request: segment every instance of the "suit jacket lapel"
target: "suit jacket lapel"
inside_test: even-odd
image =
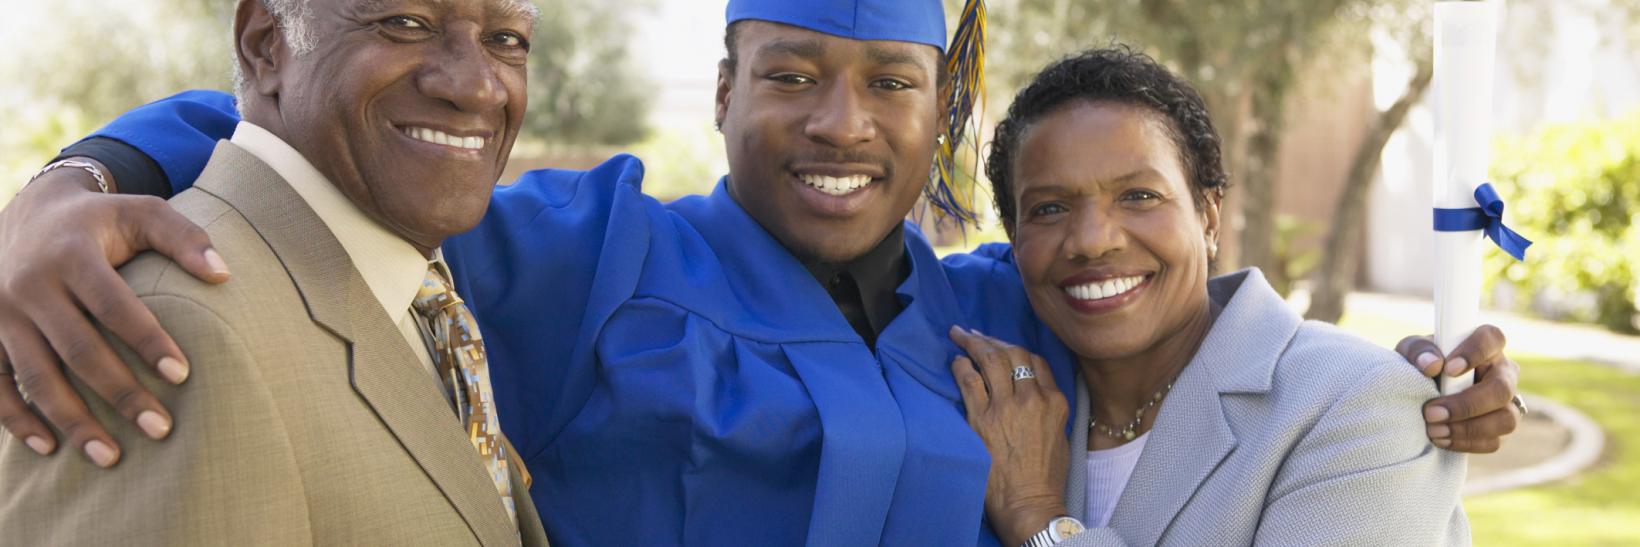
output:
[[[1070,455],[1065,496],[1068,511],[1070,515],[1080,520],[1085,516],[1087,502],[1086,498],[1088,477],[1086,464],[1088,436],[1088,426],[1091,410],[1090,396],[1080,374],[1076,374],[1073,381],[1075,385],[1074,411],[1070,423],[1071,434],[1069,448]]]
[[[546,547],[548,543],[543,523],[530,495],[521,495],[521,493],[528,493],[532,484],[527,469],[520,455],[507,438],[503,435],[502,440],[508,452],[509,469],[513,471],[510,476],[516,507],[520,537],[525,547],[536,546]]]
[[[1220,399],[1227,395],[1266,394],[1272,387],[1275,366],[1302,323],[1254,268],[1212,279],[1209,283],[1209,298],[1222,309],[1205,340],[1163,404],[1144,451],[1113,514],[1111,525],[1128,541],[1135,544],[1157,544],[1180,511],[1205,480],[1234,449],[1237,443]]]
[[[344,250],[320,218],[306,204],[270,167],[231,143],[220,142],[207,169],[232,169],[233,176],[202,176],[200,190],[218,196],[241,213],[268,244],[287,269],[314,321],[349,344],[350,352],[350,377],[354,388],[451,503],[484,545],[516,544],[513,525],[475,451],[464,435],[453,411],[433,377],[426,372],[390,318],[386,316]]]
[[[1234,448],[1236,441],[1223,413],[1216,384],[1208,370],[1194,365],[1186,368],[1163,404],[1154,427],[1150,431],[1145,448],[1112,514],[1111,526],[1132,544],[1156,545],[1185,504],[1209,475]]]

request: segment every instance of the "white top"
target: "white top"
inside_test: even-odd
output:
[[[1136,439],[1118,447],[1102,450],[1091,450],[1087,452],[1086,464],[1087,468],[1086,511],[1082,518],[1084,525],[1089,528],[1107,528],[1111,516],[1139,460],[1148,439],[1148,432]]]
[[[380,225],[364,213],[293,147],[265,129],[243,120],[238,125],[231,141],[269,166],[286,181],[325,224],[341,245],[389,318],[393,320],[427,370],[437,376],[426,344],[411,308],[431,261],[402,237]],[[440,260],[436,250],[433,260]]]

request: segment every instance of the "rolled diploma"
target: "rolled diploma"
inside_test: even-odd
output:
[[[1477,208],[1473,190],[1487,180],[1491,139],[1492,90],[1498,21],[1498,5],[1494,2],[1441,2],[1435,2],[1434,84],[1438,98],[1437,108],[1435,170],[1433,182],[1433,203],[1436,208]],[[1459,232],[1435,232],[1435,342],[1447,356],[1479,326],[1478,311],[1482,278],[1481,253],[1485,244],[1482,230]],[[1473,372],[1456,378],[1441,377],[1441,392],[1449,394],[1464,390],[1473,384]]]

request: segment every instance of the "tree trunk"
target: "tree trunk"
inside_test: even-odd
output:
[[[1285,271],[1276,259],[1273,246],[1276,234],[1276,174],[1281,132],[1285,125],[1285,98],[1292,83],[1289,70],[1272,67],[1259,72],[1252,80],[1250,125],[1240,176],[1243,222],[1240,238],[1240,265],[1260,268],[1273,286],[1279,289],[1287,285]]]
[[[1433,59],[1420,59],[1413,78],[1408,82],[1401,95],[1391,107],[1380,113],[1356,152],[1333,214],[1319,269],[1319,278],[1306,314],[1307,318],[1336,323],[1343,314],[1345,296],[1354,289],[1368,193],[1379,169],[1383,149],[1391,137],[1404,121],[1411,108],[1422,96],[1431,83],[1433,75]]]

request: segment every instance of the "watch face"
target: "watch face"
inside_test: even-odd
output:
[[[1062,541],[1079,534],[1086,530],[1080,522],[1073,518],[1064,517],[1056,520],[1052,523],[1051,528],[1056,536],[1055,541]]]

